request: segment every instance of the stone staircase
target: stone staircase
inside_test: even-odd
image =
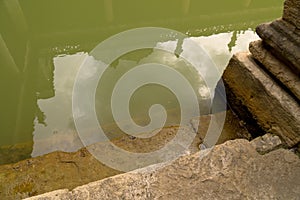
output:
[[[255,30],[262,40],[250,43],[249,49],[251,53],[247,52],[234,55],[224,73],[223,78],[227,91],[228,100],[231,105],[240,118],[253,127],[252,135],[262,135],[265,133],[271,133],[277,135],[282,139],[286,146],[290,148],[298,145],[300,141],[300,28],[300,0],[286,0],[284,6],[284,13],[282,18],[269,23],[261,24]]]

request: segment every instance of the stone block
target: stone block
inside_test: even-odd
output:
[[[286,0],[284,4],[284,6],[283,19],[289,22],[295,26],[299,29],[300,29],[300,1],[298,0]]]
[[[223,75],[223,79],[230,92],[234,93],[237,99],[245,105],[259,125],[265,132],[272,133],[279,136],[285,144],[291,147],[299,143],[300,141],[300,107],[297,101],[288,93],[283,89],[262,69],[256,63],[248,52],[235,54],[234,55]]]
[[[101,180],[78,187],[71,191],[61,190],[55,191],[27,199],[34,200],[75,199],[201,199],[289,199],[297,199],[300,195],[300,159],[293,153],[287,150],[282,149],[276,150],[264,155],[258,154],[252,145],[246,140],[239,139],[227,142],[223,144],[216,146],[210,150],[201,151],[195,154],[182,156],[174,161],[168,163],[158,164],[134,171]]]
[[[255,41],[250,43],[249,48],[250,51],[253,57],[269,72],[279,81],[299,100],[300,100],[300,77],[296,74],[294,73],[292,69],[291,69],[281,61],[274,56],[269,50],[268,46],[266,45],[261,41]]]
[[[264,42],[271,47],[270,50],[276,57],[286,63],[294,72],[296,74],[300,75],[300,30],[288,23],[283,20],[276,20],[271,23],[267,23],[257,26],[256,31],[257,33]]]

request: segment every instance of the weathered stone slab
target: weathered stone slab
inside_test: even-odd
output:
[[[244,126],[251,135],[251,139],[265,134],[265,132],[257,123],[257,122],[252,114],[249,110],[247,106],[241,101],[242,100],[235,95],[230,89],[230,88],[224,80],[223,82],[225,87],[227,103],[230,108],[236,114],[240,121],[240,123],[243,127]]]
[[[61,188],[72,189],[80,185],[86,184],[93,181],[100,180],[107,177],[122,173],[105,165],[100,162],[89,153],[86,148],[83,148],[74,153],[58,152],[54,152],[38,157],[27,159],[14,164],[0,165],[0,199],[19,199],[40,194]],[[130,152],[152,152],[162,148],[167,143],[173,139],[179,129],[185,129],[188,133],[195,134],[195,131],[190,127],[169,126],[171,127],[165,127],[156,135],[150,138],[136,138],[128,136],[124,136],[111,140],[115,145]],[[201,121],[201,128],[198,132],[192,143],[187,151],[191,154],[199,151],[199,145],[202,141],[201,138],[206,132],[210,124],[210,120],[214,115],[218,118],[226,114],[227,117],[225,121],[224,129],[219,142],[223,142],[229,139],[234,139],[243,133],[247,134],[247,131],[238,125],[239,121],[229,110],[212,115],[202,116],[196,119]],[[117,157],[108,153],[107,156],[116,159]],[[133,163],[133,160],[128,160],[128,163]],[[194,126],[198,125],[196,120]],[[103,149],[100,148],[103,154]]]
[[[71,189],[84,184],[118,174],[124,173],[111,168],[97,160],[85,147],[75,152],[70,153],[64,152],[54,152],[38,157],[27,159],[14,164],[0,165],[0,199],[10,199],[14,200],[28,197],[58,189],[64,188]],[[113,143],[121,148],[130,152],[150,152],[161,148],[175,136],[180,127],[176,126],[164,127],[158,134],[148,139],[133,138],[126,136],[112,140]],[[195,152],[199,150],[198,146],[200,142],[200,137],[195,137],[195,138],[189,149],[190,152]],[[109,153],[107,156],[111,156]],[[128,162],[132,162],[130,159]]]
[[[241,101],[243,105],[246,105],[248,109],[261,127],[267,132],[280,136],[290,148],[300,142],[300,107],[296,100],[292,97],[284,90],[264,71],[257,65],[248,52],[244,53],[239,53],[233,56],[229,63],[229,64],[223,75],[223,79],[229,91],[231,91]]]
[[[300,77],[296,74],[293,71],[293,70],[286,66],[283,62],[276,58],[273,54],[269,52],[269,48],[261,41],[255,41],[250,43],[249,48],[250,52],[251,52],[253,57],[262,64],[264,68],[268,70],[271,73],[283,84],[300,100]]]
[[[190,155],[186,155],[172,162],[150,166],[142,169],[109,178],[78,187],[71,191],[63,190],[55,191],[28,199],[35,200],[74,199],[298,199],[300,195],[300,160],[296,155],[289,151],[282,149],[276,150],[267,154],[263,155],[258,154],[252,145],[247,140],[233,140],[217,146],[210,150],[201,151],[195,154]]]
[[[284,4],[284,6],[283,19],[289,22],[295,26],[299,29],[300,29],[300,1],[298,0],[286,0]]]
[[[258,152],[262,154],[264,154],[272,151],[281,147],[282,146],[282,142],[278,136],[277,136],[269,133],[262,136],[256,138],[250,142],[252,145],[256,150]]]
[[[263,41],[271,47],[270,51],[280,59],[288,64],[288,66],[292,68],[296,74],[300,75],[300,30],[288,23],[283,20],[276,20],[275,22],[269,23],[259,25],[256,29],[257,34],[260,36]]]

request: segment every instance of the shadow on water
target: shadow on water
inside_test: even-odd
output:
[[[0,5],[0,88],[1,95],[0,110],[0,164],[8,163],[57,150],[74,151],[82,146],[78,139],[73,123],[71,107],[71,99],[72,85],[79,66],[87,54],[77,52],[88,52],[100,42],[112,35],[128,29],[147,26],[156,26],[174,29],[186,33],[194,40],[204,47],[222,72],[233,51],[246,49],[247,42],[257,37],[250,31],[242,32],[250,28],[254,28],[258,23],[276,18],[281,15],[282,1],[272,0],[249,0],[211,1],[187,0],[146,1],[133,0],[121,1],[105,0],[101,1],[95,0],[83,1],[75,0],[48,0],[44,1],[32,0],[21,1],[15,0],[1,0]],[[157,96],[161,96],[163,100],[162,104],[167,108],[170,116],[166,124],[178,123],[178,105],[172,93],[165,88],[153,85],[147,85],[144,89],[136,93],[132,101],[132,115],[136,122],[142,125],[148,123],[147,118],[139,121],[147,112],[150,105],[157,102]],[[176,56],[160,51],[145,50],[140,52],[133,52],[118,59],[108,71],[107,81],[112,82],[113,77],[117,78],[116,71],[121,74],[138,63],[149,61],[156,61],[165,62],[174,61],[174,65],[184,66],[182,73],[188,76],[195,87],[199,91],[199,80],[186,64],[180,62]],[[110,124],[112,120],[108,111],[101,114],[99,110],[98,115],[107,115],[101,123]],[[109,88],[99,91],[98,100],[102,97],[101,91],[109,92],[113,84],[104,84],[98,86]],[[102,104],[97,101],[96,105],[102,111],[106,109],[108,104]]]

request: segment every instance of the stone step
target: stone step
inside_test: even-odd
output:
[[[234,94],[237,99],[247,108],[259,125],[265,132],[272,133],[279,136],[287,146],[292,147],[300,142],[300,107],[297,101],[287,92],[282,88],[262,69],[256,63],[249,52],[235,54],[234,55],[223,75],[223,79],[229,91]],[[229,98],[229,102],[233,102]]]
[[[158,164],[91,183],[76,188],[70,191],[67,189],[58,190],[29,198],[27,200],[83,199],[201,199],[289,199],[297,199],[300,195],[299,185],[300,181],[300,159],[294,154],[287,150],[279,149],[263,155],[258,154],[252,144],[245,140],[234,140],[194,154],[182,156],[178,159],[168,163]]]
[[[274,56],[269,50],[269,47],[266,45],[260,40],[259,41],[255,41],[250,43],[249,48],[250,52],[251,52],[253,57],[268,71],[285,86],[289,89],[292,94],[300,101],[300,77],[296,74],[294,73],[292,69],[291,69],[281,61]]]
[[[298,0],[286,0],[284,4],[284,6],[283,19],[287,21],[292,24],[299,29],[300,29],[300,1]]]
[[[130,158],[130,156],[120,158],[121,154],[114,156],[112,151],[107,150],[112,143],[124,151],[140,154],[145,157],[143,153],[149,153],[154,152],[162,148],[175,138],[179,130],[186,131],[182,134],[194,135],[195,137],[189,148],[183,152],[193,154],[199,151],[199,146],[209,130],[213,132],[223,126],[210,128],[209,127],[217,122],[224,122],[224,127],[221,133],[215,132],[215,136],[219,137],[218,143],[222,143],[226,141],[241,137],[249,139],[249,134],[245,128],[241,125],[237,117],[230,110],[210,115],[205,115],[191,119],[191,124],[186,127],[182,126],[180,127],[176,125],[162,128],[155,136],[148,138],[134,138],[127,134],[99,144],[94,144],[86,148],[82,148],[75,152],[63,152],[57,151],[42,156],[31,158],[10,164],[0,165],[0,200],[5,199],[19,199],[55,190],[61,188],[72,189],[78,186],[118,174],[123,173],[102,163],[93,156],[88,150],[92,148],[99,148],[100,153],[105,155],[109,158],[117,160],[116,162],[123,160],[123,165],[132,165],[135,161],[135,166],[145,166],[150,162],[156,164],[148,158],[144,163],[136,163],[138,161]],[[61,134],[65,138],[60,137],[58,139],[70,146],[69,137],[76,139],[73,135]],[[114,123],[107,126],[111,131],[116,131]],[[9,145],[5,151],[7,154],[13,150]],[[45,145],[52,141],[47,139],[40,144]],[[24,151],[23,144],[17,151]],[[161,154],[166,161],[167,154]],[[212,120],[215,123],[211,124]],[[226,116],[224,121],[224,114]]]
[[[283,61],[298,75],[300,75],[300,30],[294,26],[283,20],[277,20],[270,23],[265,23],[258,26],[257,25],[256,32],[264,42],[271,47],[270,50],[277,58]]]

